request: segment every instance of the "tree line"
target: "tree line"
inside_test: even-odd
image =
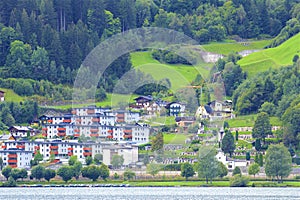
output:
[[[56,0],[33,0],[27,1],[5,0],[0,2],[0,49],[0,66],[5,66],[1,72],[1,77],[31,78],[38,80],[48,80],[56,83],[71,84],[74,80],[76,71],[87,54],[101,41],[117,33],[134,28],[153,26],[173,29],[184,33],[200,42],[220,41],[230,36],[237,35],[242,38],[252,38],[264,35],[276,36],[286,24],[290,34],[278,37],[289,37],[298,31],[299,7],[296,0],[277,1],[273,0],[251,0],[246,2],[239,0],[226,1],[222,0],[168,0],[164,1],[152,0],[69,0],[62,1]],[[104,89],[109,91],[115,83],[116,78],[121,77],[123,73],[129,70],[131,65],[128,53],[112,64],[112,68],[106,72],[105,77],[99,84]],[[172,62],[172,55],[167,54],[166,59]]]

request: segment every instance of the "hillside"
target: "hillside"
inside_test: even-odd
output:
[[[279,46],[278,47],[262,50],[263,51],[253,53],[241,59],[238,63],[242,68],[243,70],[247,72],[250,77],[259,72],[265,71],[269,69],[270,68],[278,68],[282,66],[284,66],[291,65],[293,57],[297,54],[300,55],[300,34],[297,34],[297,35],[291,38]]]
[[[201,63],[197,66],[193,66],[181,64],[169,64],[161,63],[152,57],[150,51],[145,51],[143,52],[135,52],[131,53],[131,61],[133,66],[138,69],[147,74],[149,74],[156,80],[160,80],[164,78],[168,78],[171,83],[171,89],[176,90],[185,86],[189,85],[196,77],[196,75],[200,73],[203,77],[207,77],[212,64]]]
[[[232,41],[228,42],[216,42],[208,44],[202,45],[201,45],[204,50],[209,52],[216,53],[220,54],[227,55],[232,52],[240,52],[246,50],[255,50],[262,49],[268,45],[271,41],[272,40],[259,40],[257,41],[248,41],[243,43],[241,42]]]

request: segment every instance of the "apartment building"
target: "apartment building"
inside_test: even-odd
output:
[[[30,162],[32,159],[32,151],[30,151],[20,150],[16,148],[14,149],[5,149],[0,150],[0,157],[2,158],[4,167],[9,166],[10,166],[13,168],[22,168],[29,169],[30,167]]]

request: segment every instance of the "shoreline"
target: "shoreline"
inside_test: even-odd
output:
[[[35,182],[31,184],[24,183],[20,183],[12,187],[35,188],[41,187],[42,188],[68,187],[69,188],[77,188],[84,187],[82,188],[93,187],[149,187],[231,187],[229,181],[215,181],[211,183],[206,184],[206,182],[202,181],[123,181],[125,182],[115,183],[82,183],[78,182],[70,183],[49,183],[43,182],[37,183]],[[258,187],[262,188],[265,187],[296,188],[300,187],[300,181],[296,180],[291,180],[287,181],[282,182],[284,183],[280,183],[269,181],[251,181],[244,187]],[[10,188],[7,186],[1,185],[0,188]]]

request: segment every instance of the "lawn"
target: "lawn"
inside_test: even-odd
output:
[[[243,69],[244,70],[248,72],[249,76],[253,76],[254,74],[259,72],[266,71],[270,68],[278,68],[282,66],[284,66],[291,65],[293,57],[297,54],[300,55],[300,45],[294,45],[300,43],[300,33],[299,33],[288,40],[279,46],[276,47],[263,50],[262,51],[253,53],[241,59],[238,63]]]
[[[142,182],[138,182],[130,181],[129,184],[131,186],[145,187],[149,186],[160,187],[174,187],[183,186],[196,187],[206,185],[204,186],[221,187],[228,187],[229,185],[229,181],[213,181],[212,184],[206,184],[206,182],[204,181],[160,181]]]
[[[4,88],[0,88],[0,90],[4,91],[5,93],[5,101],[12,102],[20,102],[24,101],[25,98],[20,96],[13,91],[14,90]]]
[[[272,41],[268,40],[262,40],[258,41],[250,41],[247,46],[237,42],[223,43],[213,43],[205,45],[202,45],[202,48],[207,51],[210,52],[226,55],[227,55],[232,52],[240,52],[246,50],[255,50],[262,49],[266,46]]]
[[[164,116],[160,117],[154,117],[150,119],[148,120],[150,121],[145,121],[152,126],[156,126],[167,125],[167,126],[174,125],[175,123],[175,117],[173,116]]]
[[[247,115],[239,116],[233,119],[231,119],[227,121],[229,123],[229,127],[233,128],[234,127],[253,127],[257,116],[258,115],[254,114],[252,115]],[[277,117],[270,117],[270,122],[272,126],[281,126],[282,124],[279,118]]]
[[[131,53],[131,60],[134,67],[138,69],[147,74],[150,74],[155,80],[159,80],[167,78],[171,81],[171,88],[173,91],[191,84],[191,82],[195,79],[197,74],[201,74],[204,77],[208,77],[209,71],[212,65],[213,64],[200,63],[199,65],[195,66],[179,64],[174,65],[168,64],[163,64],[156,60],[151,57],[151,52],[147,51],[142,52],[135,52]]]
[[[164,143],[167,144],[185,144],[185,140],[188,139],[189,135],[183,134],[171,134],[165,133],[164,136]]]

